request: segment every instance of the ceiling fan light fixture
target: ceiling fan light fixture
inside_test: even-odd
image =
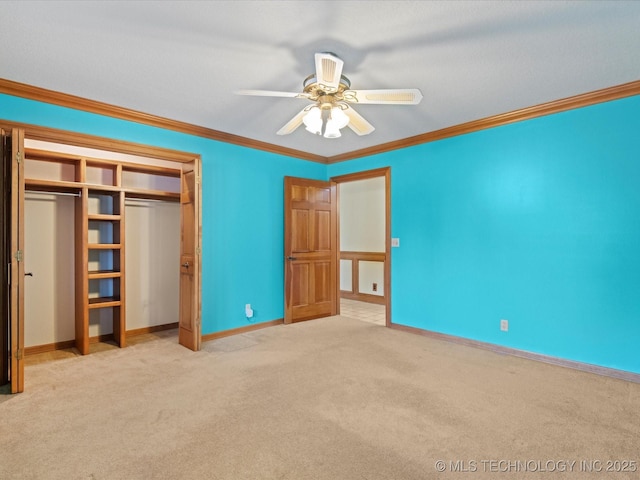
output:
[[[368,135],[376,129],[353,109],[350,104],[411,105],[418,105],[423,97],[419,89],[397,89],[351,90],[351,81],[342,74],[344,62],[332,52],[315,53],[316,71],[303,80],[303,91],[299,93],[258,90],[240,90],[235,93],[247,95],[299,98],[315,102],[300,111],[275,134],[287,136],[303,124],[308,132],[327,138],[336,138],[341,136],[340,130],[348,125],[357,135]]]
[[[339,129],[337,122],[331,119],[329,119],[326,124],[324,136],[324,138],[337,138],[341,137],[340,127]]]
[[[316,106],[312,106],[303,118],[303,122],[305,126],[307,131],[314,134],[321,135],[322,131],[323,122],[320,108]]]
[[[331,119],[336,125],[339,130],[347,126],[349,122],[349,117],[344,113],[343,109],[339,106],[334,106],[331,111]]]

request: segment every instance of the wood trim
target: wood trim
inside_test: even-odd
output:
[[[354,300],[368,303],[372,303],[382,305],[386,305],[386,301],[385,296],[380,296],[369,294],[357,292],[357,293],[346,291],[340,290],[340,297],[346,299]]]
[[[390,326],[392,321],[391,306],[391,263],[392,259],[391,252],[391,167],[383,167],[377,169],[362,171],[333,177],[329,180],[338,184],[351,181],[365,180],[370,178],[385,177],[385,256],[386,260],[384,263],[384,297],[386,305],[386,326]],[[339,286],[339,280],[337,284]]]
[[[235,335],[246,333],[257,330],[265,328],[284,324],[284,319],[278,319],[274,320],[261,323],[253,324],[242,327],[222,331],[209,334],[203,335],[201,341],[204,342]]]
[[[58,350],[74,348],[75,346],[75,340],[69,340],[65,341],[57,342],[47,344],[25,347],[25,355],[33,355]],[[178,323],[167,324],[147,327],[126,331],[126,337],[128,338],[156,332],[174,329],[177,329]],[[90,338],[90,343],[97,343],[106,340],[114,340],[113,334],[105,334],[99,336]]]
[[[340,260],[348,260],[352,262],[352,281],[351,290],[340,290],[340,297],[342,298],[371,303],[386,305],[386,290],[384,295],[380,296],[371,294],[363,293],[359,291],[359,262],[363,261],[386,262],[387,256],[385,252],[368,252],[340,251]]]
[[[628,97],[640,94],[640,80],[627,83],[549,102],[488,117],[395,141],[334,156],[328,158],[327,163],[331,164],[405,148],[474,132],[531,119]]]
[[[0,208],[2,220],[0,227],[0,264],[6,265],[11,263],[11,256],[9,247],[10,241],[10,233],[9,228],[11,203],[10,184],[10,174],[11,160],[9,144],[4,143],[10,140],[9,133],[0,128],[0,159],[3,163],[0,167],[1,174],[0,195]],[[9,311],[9,292],[10,290],[9,279],[3,279],[0,291],[0,386],[9,383],[10,353],[9,345],[10,343],[10,337],[9,326],[10,322]]]
[[[24,362],[23,358],[24,342],[24,293],[24,263],[21,258],[16,257],[16,252],[24,252],[24,164],[22,160],[24,147],[24,131],[17,129],[13,129],[11,135],[11,197],[10,240],[10,260],[11,264],[9,289],[10,293],[10,302],[9,306],[10,314],[10,353],[13,357],[9,363],[11,386],[11,393],[20,393],[24,391]]]
[[[183,163],[192,161],[200,154],[174,150],[143,144],[95,136],[82,133],[66,131],[47,127],[8,121],[0,119],[1,125],[10,125],[24,130],[27,139],[95,149],[137,156]]]
[[[340,259],[350,260],[367,261],[382,262],[386,261],[387,256],[385,252],[366,252],[344,251],[340,251]]]
[[[139,328],[126,331],[126,337],[128,338],[156,332],[161,331],[176,329],[178,328],[178,322],[172,323]]]
[[[521,350],[489,343],[441,333],[408,326],[396,324],[388,325],[393,329],[423,336],[438,340],[444,341],[470,347],[488,350],[501,355],[509,355],[535,361],[573,369],[585,372],[635,383],[640,383],[640,374],[589,364]]]
[[[67,340],[69,341],[54,342],[54,343],[25,347],[24,351],[26,356],[49,352],[57,350],[68,349],[75,347],[75,340]]]
[[[508,112],[418,135],[330,157],[326,157],[283,147],[211,129],[169,119],[41,88],[0,78],[0,93],[117,118],[241,146],[320,163],[331,164],[418,145],[499,126],[628,97],[640,94],[640,80],[635,81]],[[29,138],[38,139],[38,130],[47,128],[8,122],[3,127],[23,128]],[[99,147],[93,146],[92,148],[114,149],[108,146]],[[156,153],[148,156],[163,158]],[[60,139],[56,139],[57,143],[67,143]]]
[[[85,166],[96,167],[111,168],[115,174],[113,187],[121,187],[121,183],[118,178],[123,171],[127,172],[140,173],[160,176],[165,177],[179,178],[181,174],[181,170],[177,168],[136,163],[129,161],[96,158],[84,155],[45,150],[31,147],[25,149],[25,159],[30,160],[76,165],[81,162],[85,162]],[[193,159],[192,155],[198,156],[194,154],[189,154],[189,158]]]
[[[24,98],[110,117],[196,136],[278,154],[321,163],[327,163],[326,157],[275,145],[264,142],[219,131],[134,110],[55,91],[4,79],[0,79],[0,93]],[[28,137],[33,138],[31,133]]]
[[[332,177],[331,180],[337,183],[349,182],[363,180],[385,176],[390,171],[390,167],[384,167],[376,169],[356,172]]]
[[[115,343],[115,337],[113,333],[108,333],[110,334],[103,334],[96,336],[92,337],[88,337],[88,343],[91,344],[97,343],[108,342],[110,341]]]

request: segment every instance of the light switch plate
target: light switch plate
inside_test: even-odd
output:
[[[391,241],[391,246],[394,247],[399,247],[400,245],[400,239],[398,238],[392,238]]]

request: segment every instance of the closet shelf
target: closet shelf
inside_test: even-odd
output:
[[[121,277],[121,272],[112,270],[99,270],[95,271],[89,271],[88,276],[89,280],[104,279],[113,278],[117,278]]]
[[[118,221],[122,220],[120,215],[106,214],[88,214],[88,220],[91,221]]]
[[[180,193],[171,191],[155,190],[136,188],[126,188],[115,186],[95,184],[91,184],[79,182],[25,178],[25,188],[29,190],[40,191],[49,191],[77,193],[81,191],[83,187],[87,187],[90,194],[103,192],[110,193],[118,193],[123,190],[125,195],[130,198],[153,199],[173,201],[180,201]]]
[[[40,191],[47,191],[49,190],[59,192],[78,193],[81,189],[82,185],[76,182],[72,182],[52,180],[46,180],[25,178],[25,188],[29,190]]]
[[[88,188],[89,193],[100,192],[119,193],[122,189],[117,186],[97,184],[83,183],[82,185]]]
[[[88,299],[88,308],[91,309],[103,308],[114,307],[120,306],[121,304],[120,298],[116,297],[97,297]]]
[[[153,190],[140,189],[128,188],[121,188],[127,198],[154,199],[158,200],[179,201],[180,199],[180,193],[176,192]]]
[[[87,247],[88,250],[117,250],[122,248],[121,244],[106,244],[101,243],[97,244],[88,244]]]

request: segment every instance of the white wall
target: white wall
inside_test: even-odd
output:
[[[30,346],[54,343],[73,339],[75,335],[74,271],[74,197],[26,192],[24,210],[25,226],[25,245],[24,252],[25,272],[32,272],[34,277],[25,277],[24,285],[25,297],[25,346]]]
[[[340,259],[340,290],[347,291],[351,292],[352,288],[352,261],[350,260]]]
[[[375,178],[343,183],[339,184],[340,218],[340,251],[368,252],[385,252],[385,176]],[[373,295],[384,296],[384,266],[382,262],[364,262],[360,261],[358,274],[359,292]],[[340,266],[340,290],[351,291],[351,261],[341,259]],[[373,283],[377,283],[377,291],[373,291]]]
[[[376,252],[385,252],[385,177],[377,177],[375,178],[343,183],[339,184],[340,220],[340,250],[345,251]]]
[[[126,316],[127,330],[156,325],[161,325],[178,322],[179,318],[180,207],[178,203],[131,199],[127,199],[125,208],[126,228],[125,234],[126,256]]]
[[[384,262],[363,261],[359,261],[359,293],[371,294],[372,295],[384,296]],[[373,283],[377,283],[377,290],[373,291]]]

